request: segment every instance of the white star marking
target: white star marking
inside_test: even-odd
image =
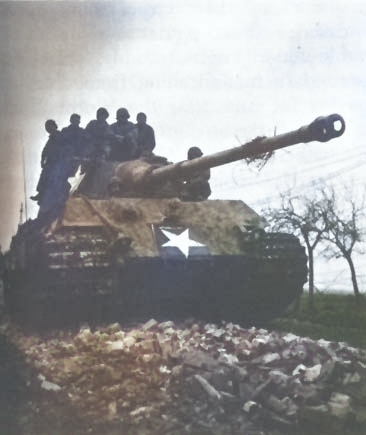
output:
[[[70,194],[71,194],[76,191],[81,182],[85,175],[85,173],[83,174],[81,174],[81,168],[80,164],[77,170],[77,171],[73,177],[69,177],[68,180],[68,181],[71,186],[70,190]]]
[[[162,247],[175,247],[179,249],[185,256],[187,259],[189,252],[189,247],[201,247],[205,245],[190,239],[189,236],[189,230],[187,229],[178,235],[170,232],[166,230],[160,229],[168,239],[169,237],[169,241],[163,244]]]

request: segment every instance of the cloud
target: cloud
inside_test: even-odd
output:
[[[366,49],[364,22],[366,7],[361,0],[353,0],[345,4],[343,0],[324,1],[321,9],[316,1],[294,0],[285,4],[282,0],[258,0],[254,2],[215,0],[127,0],[120,1],[90,2],[84,1],[0,2],[0,128],[2,181],[8,177],[13,195],[4,222],[18,222],[23,182],[20,168],[4,171],[10,161],[19,162],[23,145],[25,150],[27,185],[30,195],[38,181],[40,152],[47,138],[43,125],[47,118],[54,118],[60,127],[66,126],[71,112],[81,113],[83,126],[94,116],[98,106],[108,107],[112,123],[118,106],[128,107],[133,121],[136,112],[145,111],[157,135],[157,152],[175,161],[185,158],[187,148],[197,144],[207,153],[238,145],[236,135],[243,142],[256,136],[272,134],[275,126],[279,133],[291,130],[313,120],[317,116],[337,112],[346,117],[347,129],[345,137],[331,145],[333,152],[346,140],[350,147],[362,137],[363,127]],[[21,135],[21,144],[15,145],[3,137],[10,128]],[[301,152],[300,147],[294,152],[305,164],[311,152]],[[1,201],[9,197],[11,189],[2,187]],[[28,204],[34,216],[38,208],[33,204]],[[8,232],[1,225],[0,236]]]
[[[103,57],[106,47],[114,41],[127,41],[133,31],[131,24],[135,19],[131,10],[123,3],[112,2],[107,5],[101,2],[35,2],[0,2],[0,116],[1,176],[0,201],[7,204],[6,211],[1,218],[0,239],[3,244],[9,241],[9,233],[14,231],[18,218],[20,203],[24,201],[22,159],[22,146],[25,150],[29,184],[34,184],[35,175],[39,170],[39,154],[46,137],[43,127],[46,118],[58,118],[60,113],[64,113],[61,123],[66,122],[71,112],[79,110],[89,98],[84,91],[87,86],[90,102],[90,94],[97,93],[103,87],[99,80],[100,72],[103,67]]]

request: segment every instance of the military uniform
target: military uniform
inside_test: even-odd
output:
[[[135,126],[132,122],[126,120],[122,122],[118,121],[111,125],[111,129],[115,137],[113,143],[111,155],[111,160],[120,161],[125,161],[130,160],[136,157],[137,140],[137,132]]]
[[[89,157],[93,159],[98,158],[103,158],[108,160],[110,157],[112,140],[113,138],[113,132],[110,125],[104,120],[100,120],[96,119],[89,122],[85,129],[86,137],[90,145],[90,149],[88,151]]]
[[[61,132],[64,138],[67,145],[70,149],[71,155],[71,172],[70,176],[75,175],[77,169],[81,162],[87,155],[87,148],[86,133],[84,129],[74,124],[70,124],[69,126],[62,129]]]
[[[39,181],[37,186],[37,190],[39,193],[38,201],[41,201],[44,191],[52,178],[54,178],[55,172],[59,173],[59,167],[61,161],[64,171],[69,171],[70,149],[67,145],[63,136],[60,131],[55,131],[50,135],[41,155],[41,167],[42,169]]]
[[[47,142],[42,152],[41,164],[42,170],[39,182],[36,189],[39,193],[37,197],[40,207],[38,216],[46,216],[50,217],[58,215],[68,197],[71,185],[67,182],[71,174],[71,149],[67,144],[63,135],[57,129],[51,133]]]
[[[152,152],[156,145],[155,140],[155,136],[153,128],[151,126],[144,123],[140,123],[142,124],[137,124],[137,137],[138,157],[143,156],[148,156],[152,154]]]
[[[190,179],[185,182],[182,196],[184,200],[191,201],[198,201],[205,200],[211,195],[211,190],[209,182],[210,176],[210,169],[202,170],[193,175]],[[200,148],[193,146],[188,151],[188,160],[190,160],[201,157],[203,154]]]
[[[210,177],[210,170],[208,169],[200,172],[200,173],[186,181],[184,190],[183,199],[189,201],[197,201],[206,200],[210,196],[211,192],[209,181]]]

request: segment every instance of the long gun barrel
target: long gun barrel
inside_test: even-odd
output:
[[[256,157],[275,150],[299,143],[304,143],[312,141],[319,141],[324,142],[342,135],[345,129],[345,122],[341,116],[334,114],[326,117],[319,117],[309,125],[301,127],[297,130],[272,137],[258,138],[244,145],[194,159],[156,167],[147,161],[135,160],[121,163],[117,168],[109,184],[109,190],[112,196],[165,196],[166,192],[166,185],[176,182],[177,186],[168,196],[179,196],[180,182],[188,180],[202,171],[242,159]]]
[[[194,159],[172,164],[155,169],[148,175],[148,182],[156,182],[178,177],[183,178],[188,177],[198,171],[207,169],[233,162],[239,160],[253,157],[295,144],[316,141],[325,142],[342,135],[345,130],[345,122],[341,116],[337,114],[333,114],[325,117],[319,117],[309,124],[294,131],[271,137],[261,138],[240,146]]]

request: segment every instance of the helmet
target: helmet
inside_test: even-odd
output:
[[[191,147],[188,151],[188,159],[190,160],[196,158],[201,157],[203,154],[200,148],[198,147]]]
[[[102,118],[107,119],[109,116],[109,114],[107,110],[103,107],[102,107],[97,110],[97,119]]]
[[[128,119],[130,116],[128,110],[125,108],[121,108],[117,110],[116,114],[116,118],[117,120],[122,119]]]

